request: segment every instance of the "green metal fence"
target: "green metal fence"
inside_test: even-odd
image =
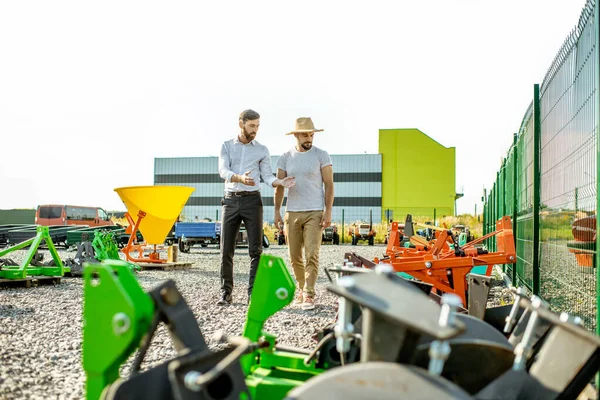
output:
[[[598,151],[597,123],[600,106],[598,92],[600,73],[598,62],[599,13],[597,2],[589,0],[586,4],[577,25],[566,39],[541,84],[534,85],[532,100],[490,192],[484,192],[484,233],[495,231],[495,221],[505,215],[512,216],[517,252],[517,264],[502,267],[515,286],[522,286],[546,300],[554,310],[580,316],[587,327],[600,333],[600,314],[597,307],[600,292],[598,259],[596,255],[595,218],[599,200],[597,195]],[[495,241],[489,239],[486,246],[495,251]]]

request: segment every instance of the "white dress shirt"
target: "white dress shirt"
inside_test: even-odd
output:
[[[241,191],[260,191],[260,177],[262,177],[263,181],[270,186],[276,179],[272,171],[270,155],[267,147],[254,140],[247,144],[243,144],[237,137],[227,141],[222,144],[221,152],[219,158],[219,174],[225,181],[225,192],[229,193]],[[254,179],[255,186],[249,186],[239,182],[230,182],[233,174],[242,175],[247,171],[251,171],[250,177]]]

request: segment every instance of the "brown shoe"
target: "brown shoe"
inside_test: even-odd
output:
[[[297,306],[303,304],[304,299],[303,295],[303,291],[301,290],[299,290],[296,295],[294,300],[293,304]]]
[[[304,302],[301,307],[302,307],[303,310],[311,310],[315,308],[314,296],[307,295],[304,300]]]

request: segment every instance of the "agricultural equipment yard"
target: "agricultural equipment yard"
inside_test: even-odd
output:
[[[84,386],[85,376],[81,362],[82,328],[82,302],[83,278],[64,278],[57,286],[46,286],[0,289],[0,345],[3,350],[0,354],[0,398],[8,400],[27,398],[52,399],[79,399],[84,397]],[[190,253],[178,255],[180,260],[194,263],[191,269],[176,271],[142,271],[137,274],[140,283],[146,291],[169,279],[173,279],[195,315],[206,338],[210,338],[220,328],[229,334],[240,335],[247,312],[246,298],[248,275],[250,263],[246,248],[236,249],[235,261],[235,285],[232,304],[225,311],[215,303],[220,294],[219,263],[219,250],[214,247],[202,248],[198,246],[191,249]],[[278,335],[282,344],[308,349],[312,349],[316,343],[311,337],[313,333],[334,319],[336,296],[326,291],[327,278],[322,272],[316,286],[317,301],[315,310],[307,311],[289,306],[267,322],[267,329]],[[321,246],[321,265],[328,266],[342,262],[345,251],[360,249],[365,256],[374,257],[384,253],[384,246],[363,246],[353,247],[349,246]],[[166,329],[162,326],[154,339],[142,368],[153,366],[174,356],[175,352],[168,337]],[[263,252],[284,257],[288,266],[287,246],[272,245]],[[59,254],[62,259],[73,257],[75,253],[59,249]],[[26,251],[18,251],[18,255],[24,255]],[[132,364],[130,359],[124,371]],[[47,260],[50,254],[43,251]]]
[[[285,153],[277,160],[253,141],[259,125],[259,113],[248,109],[239,116],[239,136],[222,144],[221,157],[155,157],[153,186],[143,183],[144,164],[140,163],[139,185],[113,188],[127,211],[111,216],[100,206],[43,202],[35,209],[0,210],[0,399],[173,400],[280,400],[437,399],[441,400],[600,399],[600,239],[597,235],[600,109],[599,80],[600,3],[587,0],[577,23],[561,47],[543,80],[533,83],[531,99],[518,130],[509,130],[512,140],[491,188],[483,188],[483,209],[473,215],[459,212],[457,201],[468,193],[456,180],[456,147],[446,147],[417,129],[379,129],[379,154],[367,154],[354,139],[343,140],[355,153],[330,156],[323,148],[301,156],[312,147],[313,133],[320,132],[306,116],[296,119],[296,153]],[[483,130],[478,125],[477,141],[460,139],[461,161],[469,164],[469,185],[479,185],[485,162],[497,136],[491,128],[511,117],[492,88]],[[448,130],[455,124],[434,108],[450,103],[437,83],[433,110]],[[99,177],[90,175],[94,191],[72,188],[104,202]],[[471,123],[481,112],[457,98],[454,86],[451,100],[468,112]],[[103,169],[105,182],[122,182]],[[284,224],[279,214],[287,187]],[[265,165],[277,162],[276,180]],[[483,36],[494,53],[498,43]],[[511,104],[520,102],[508,85]],[[68,192],[65,186],[54,185],[54,192]],[[109,112],[104,120],[116,127]],[[55,139],[48,128],[44,137]],[[189,130],[182,122],[178,132]]]
[[[82,365],[83,277],[64,278],[58,285],[41,285],[28,288],[0,288],[0,344],[4,350],[0,356],[0,398],[8,400],[25,398],[40,399],[77,399],[85,397],[84,387],[86,378]],[[219,249],[195,247],[189,253],[179,254],[179,260],[193,264],[190,269],[167,271],[152,270],[137,272],[137,279],[144,290],[148,291],[169,279],[173,280],[193,313],[211,350],[218,350],[223,346],[211,338],[219,330],[231,335],[241,335],[247,311],[246,294],[249,265],[247,249],[237,248],[235,255],[235,285],[232,305],[225,309],[215,304],[219,294]],[[265,326],[266,330],[278,336],[278,344],[310,350],[317,344],[312,335],[335,320],[337,297],[325,289],[329,282],[322,270],[316,286],[317,302],[315,310],[305,311],[290,305],[269,319]],[[326,268],[340,263],[346,252],[356,252],[367,258],[381,257],[387,249],[382,246],[364,245],[321,246],[321,265]],[[154,336],[141,368],[143,372],[177,356],[166,329],[162,324]],[[496,268],[493,274],[492,287],[488,300],[488,308],[511,303],[512,297],[499,272],[501,268]],[[290,266],[286,247],[273,244],[262,253],[280,257]],[[121,375],[128,376],[134,358],[132,355],[120,369]],[[73,251],[57,249],[62,260],[73,257]],[[12,254],[18,261],[27,254],[24,249]],[[573,285],[586,278],[587,274],[574,277]],[[40,250],[48,258],[48,250]]]

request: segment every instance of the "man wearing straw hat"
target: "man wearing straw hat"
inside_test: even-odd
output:
[[[248,249],[251,260],[251,264],[249,276],[248,299],[249,303],[262,249],[263,205],[259,186],[261,176],[265,183],[274,187],[291,187],[295,184],[294,177],[286,177],[282,179],[277,179],[272,172],[270,154],[266,147],[255,140],[259,126],[260,116],[255,110],[244,110],[239,117],[240,133],[233,139],[225,141],[222,145],[219,161],[219,174],[225,181],[225,195],[221,200],[223,208],[221,230],[221,297],[218,302],[219,305],[232,304],[233,276],[233,258],[240,226],[244,222],[248,237]]]
[[[327,152],[312,145],[314,133],[324,131],[315,128],[311,118],[302,117],[296,120],[295,129],[285,135],[294,135],[296,139],[295,147],[281,155],[277,163],[277,179],[284,179],[289,176],[294,176],[297,185],[288,189],[288,194],[284,224],[289,253],[295,277],[298,284],[298,290],[294,304],[299,305],[305,310],[315,309],[315,284],[318,276],[319,254],[322,237],[322,230],[331,224],[332,209],[334,198],[333,171],[331,158]],[[280,186],[275,188],[275,223],[278,227],[282,223],[281,210],[284,194],[284,188]]]

